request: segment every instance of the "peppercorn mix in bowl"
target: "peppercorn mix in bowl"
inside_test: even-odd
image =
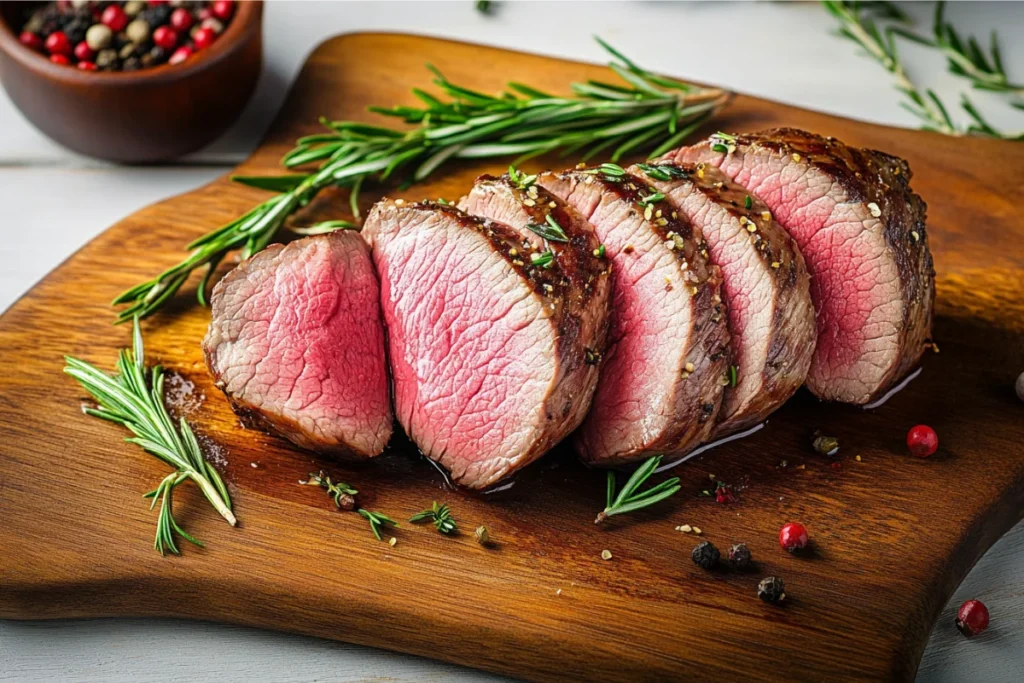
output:
[[[0,81],[19,110],[46,135],[74,151],[112,161],[137,163],[167,160],[198,149],[216,138],[238,117],[255,88],[262,61],[262,2],[209,2],[162,3],[116,2],[0,3]]]

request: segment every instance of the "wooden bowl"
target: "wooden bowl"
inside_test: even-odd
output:
[[[59,143],[82,154],[112,161],[134,163],[167,160],[195,150],[214,140],[238,117],[251,95],[259,76],[262,58],[262,2],[238,2],[233,19],[218,40],[182,63],[128,72],[91,72],[52,63],[43,55],[22,45],[17,39],[22,3],[0,3],[0,80],[14,104],[40,130]]]

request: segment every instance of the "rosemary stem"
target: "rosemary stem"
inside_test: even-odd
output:
[[[200,488],[206,498],[221,516],[232,526],[237,526],[237,519],[231,510],[222,498],[220,493],[211,481],[201,473],[191,470],[188,475]]]

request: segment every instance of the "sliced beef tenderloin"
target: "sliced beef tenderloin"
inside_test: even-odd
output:
[[[374,259],[381,278],[381,299],[388,336],[396,413],[406,432],[426,455],[447,468],[456,483],[471,488],[487,488],[545,453],[578,425],[589,405],[595,379],[593,350],[601,345],[602,326],[599,321],[585,319],[593,292],[602,288],[589,278],[605,278],[600,272],[575,262],[572,251],[535,248],[507,225],[471,216],[448,205],[380,201],[367,217],[364,232],[372,242]]]
[[[212,295],[212,320],[203,344],[207,365],[237,413],[250,425],[266,427],[304,448],[349,458],[366,458],[380,454],[392,434],[392,420],[378,284],[367,245],[357,233],[341,232],[298,240],[285,246],[273,245],[240,264],[217,284]]]
[[[653,189],[615,167],[542,174],[537,183],[573,207],[591,223],[603,245],[604,257],[610,260],[613,284],[611,331],[592,408],[576,439],[577,448],[585,462],[602,465],[620,464],[663,453],[671,455],[683,453],[706,439],[713,430],[727,379],[729,341],[718,270],[708,263],[708,250],[699,231],[661,199]]]
[[[766,206],[714,167],[663,163],[655,165],[640,164],[627,169],[664,195],[666,202],[700,229],[710,251],[711,261],[721,269],[731,343],[732,365],[716,432],[718,436],[741,430],[759,422],[784,403],[803,384],[813,356],[816,338],[815,316],[810,294],[810,282],[804,261],[793,239],[773,220]]]
[[[599,252],[600,243],[592,226],[574,209],[538,186],[530,175],[515,181],[506,175],[499,178],[484,176],[480,177],[468,195],[459,202],[459,208],[470,214],[501,223],[514,229],[524,243],[518,251],[528,254],[551,251],[567,285],[578,282],[582,288],[563,302],[566,328],[577,338],[591,340],[592,346],[583,349],[586,362],[582,386],[588,387],[590,394],[580,399],[584,409],[577,414],[577,425],[583,419],[597,381],[599,364],[605,350],[609,320],[611,281],[607,260]]]
[[[925,203],[909,189],[910,169],[905,161],[878,151],[852,148],[836,140],[793,129],[775,129],[749,135],[723,136],[667,154],[666,159],[716,166],[765,202],[774,216],[798,243],[811,275],[811,291],[817,314],[817,348],[807,380],[808,387],[820,398],[863,404],[881,395],[917,364],[930,334],[934,296],[934,270],[925,227]]]

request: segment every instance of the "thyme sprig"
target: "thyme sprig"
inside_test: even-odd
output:
[[[412,516],[409,521],[412,523],[432,522],[440,533],[447,535],[451,535],[457,532],[458,528],[455,520],[447,504],[439,504],[435,500],[431,508],[423,511]]]
[[[355,506],[356,502],[354,496],[358,495],[358,491],[349,485],[343,482],[333,482],[329,475],[322,470],[318,474],[310,473],[310,477],[309,481],[318,485],[326,491],[332,498],[339,509],[346,510],[352,510]]]
[[[383,540],[381,533],[382,529],[388,526],[397,528],[399,525],[395,520],[384,514],[367,510],[363,508],[359,508],[357,512],[368,521],[372,532],[377,540]]]
[[[946,107],[933,90],[927,89],[922,93],[909,77],[900,59],[896,43],[897,36],[942,49],[948,60],[956,51],[950,42],[956,34],[947,29],[939,7],[936,18],[936,39],[932,41],[918,35],[899,25],[889,25],[882,31],[875,22],[875,17],[905,23],[910,20],[900,9],[888,2],[865,2],[837,0],[822,0],[822,5],[840,22],[839,35],[856,43],[893,75],[896,88],[906,96],[909,102],[900,102],[901,106],[919,119],[924,129],[955,136],[972,134],[1011,140],[1024,140],[1024,133],[1008,133],[1000,131],[989,123],[965,94],[961,94],[960,105],[973,122],[961,129],[952,119]],[[997,44],[993,43],[995,67],[1004,77]],[[985,56],[972,38],[968,43],[968,51],[972,42],[978,50],[970,58],[985,61]],[[957,43],[962,50],[962,43]]]
[[[198,546],[203,544],[182,529],[174,519],[172,501],[174,488],[191,479],[221,516],[233,526],[238,523],[231,509],[230,497],[221,476],[204,457],[196,437],[186,420],[180,419],[176,427],[165,407],[163,397],[164,374],[159,364],[147,370],[138,316],[133,320],[133,348],[121,350],[117,364],[117,374],[112,376],[84,361],[66,355],[64,372],[76,379],[98,404],[96,408],[83,408],[86,414],[122,425],[136,435],[125,439],[175,468],[146,497],[152,498],[151,509],[160,503],[154,547],[162,556],[167,552],[181,554],[174,538],[179,536]]]
[[[669,498],[680,490],[679,477],[673,477],[645,490],[638,490],[658,468],[663,456],[659,455],[648,459],[634,472],[625,485],[616,496],[616,477],[613,471],[607,472],[606,508],[596,516],[595,524],[599,524],[609,517],[639,510]]]
[[[517,156],[519,161],[548,153],[579,154],[586,160],[607,152],[614,162],[627,154],[646,152],[655,157],[677,145],[724,105],[730,96],[722,90],[697,86],[647,72],[603,41],[597,40],[612,57],[609,67],[626,85],[593,80],[571,84],[572,96],[554,96],[518,82],[510,82],[505,93],[487,95],[448,80],[437,68],[428,65],[441,95],[414,88],[411,92],[424,106],[370,107],[371,111],[413,126],[394,128],[358,122],[320,119],[327,132],[303,137],[282,161],[289,170],[320,163],[314,172],[267,177],[235,176],[236,182],[278,193],[240,217],[188,244],[189,254],[183,261],[115,298],[114,306],[125,305],[116,318],[120,322],[154,313],[182,287],[194,270],[205,269],[196,297],[203,306],[212,272],[229,251],[240,249],[243,259],[261,250],[271,241],[295,211],[309,203],[321,190],[331,185],[347,188],[353,217],[359,218],[358,199],[366,181],[389,181],[402,174],[407,184],[422,181],[450,160]]]

